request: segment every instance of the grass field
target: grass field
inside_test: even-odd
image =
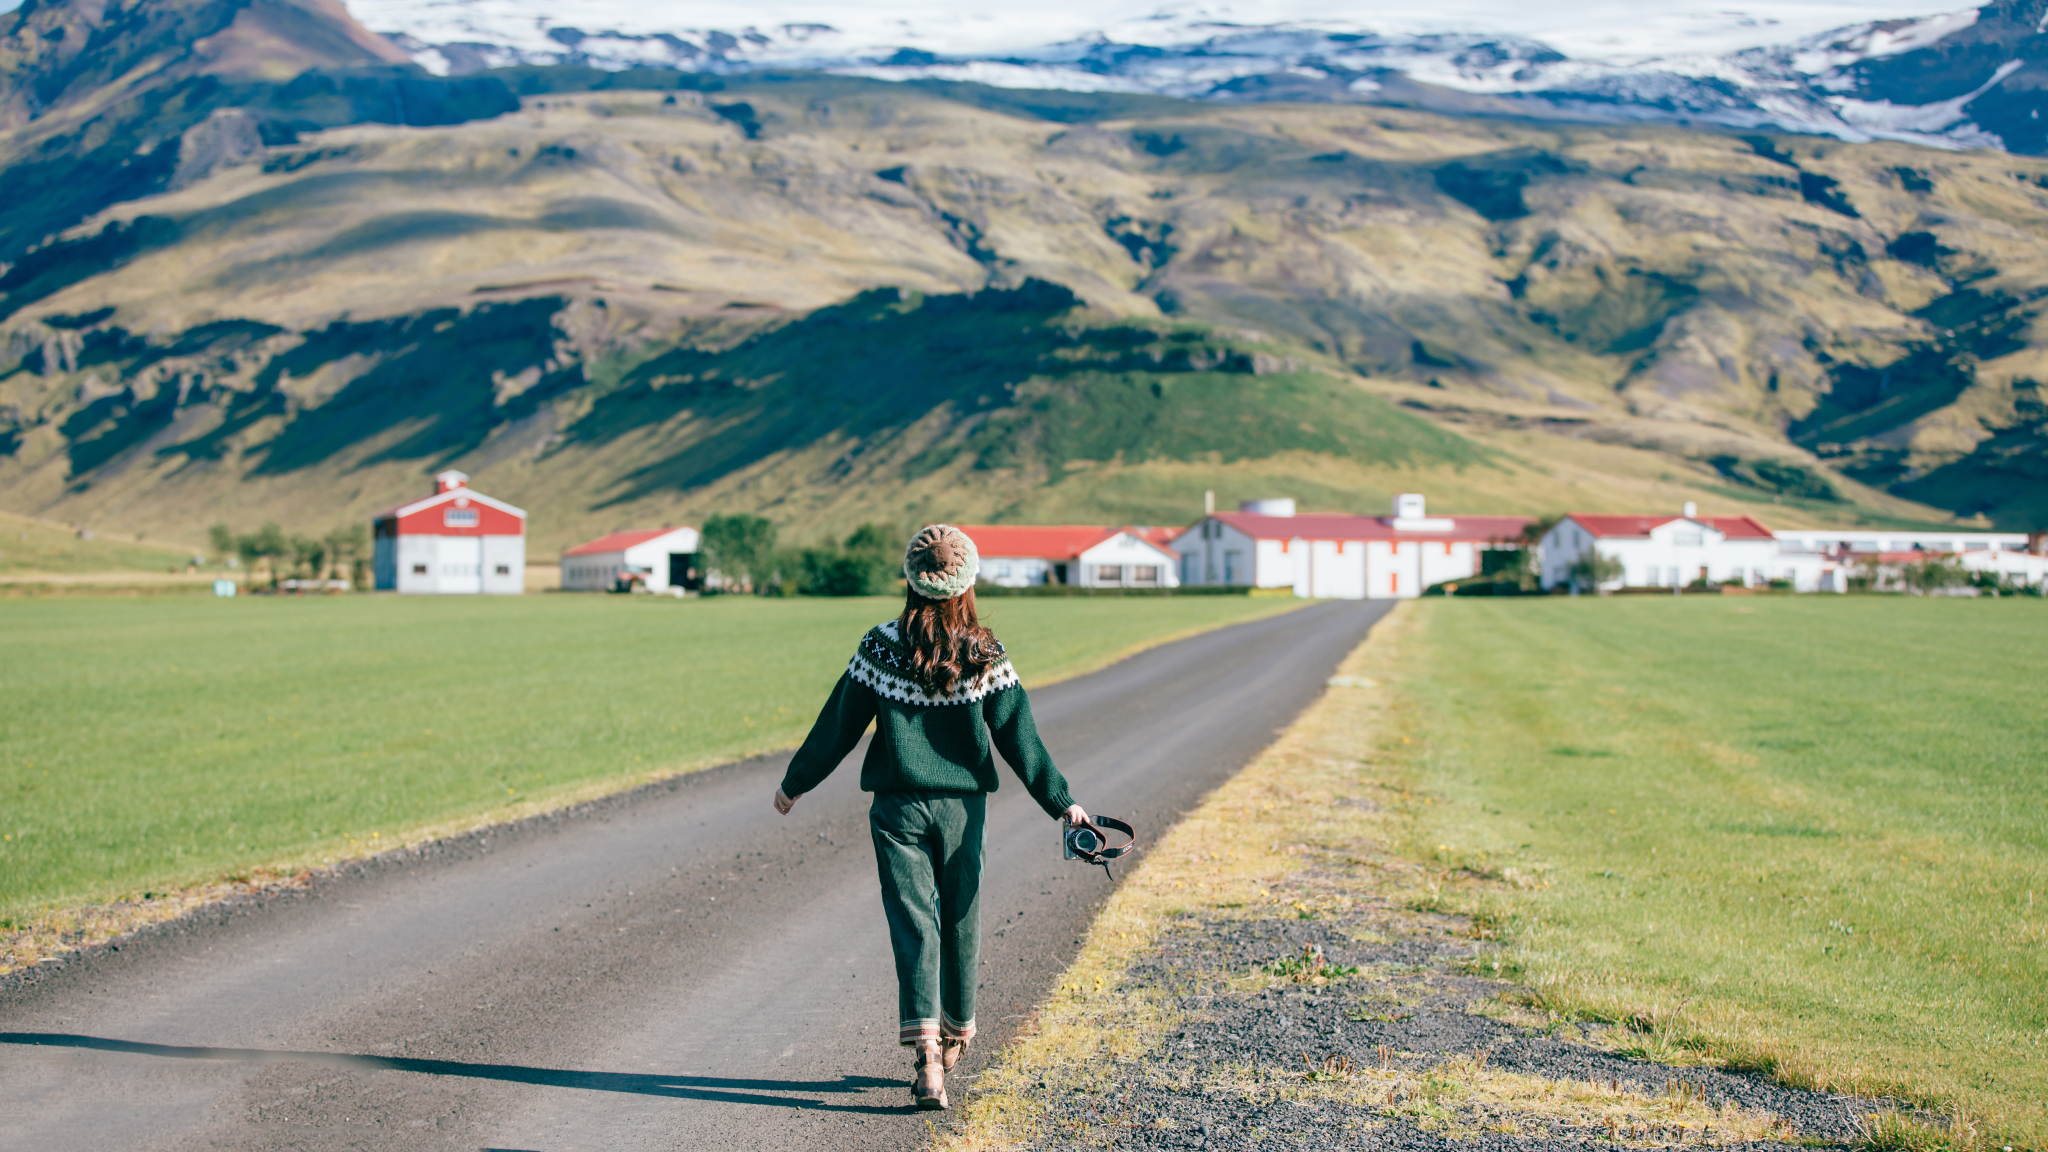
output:
[[[899,600],[672,600],[647,597],[539,596],[506,599],[365,597],[160,600],[33,600],[0,602],[0,920],[3,929],[45,910],[205,882],[244,868],[311,864],[499,814],[515,814],[662,770],[701,766],[799,742],[864,629],[896,612]],[[993,600],[984,609],[1029,685],[1086,670],[1162,637],[1285,610],[1298,601],[1231,597]]]
[[[1645,1050],[1664,1059],[1710,1056],[1773,1070],[1788,1080],[1960,1104],[1988,1136],[2048,1148],[2048,707],[2048,617],[2039,601],[1813,597],[1420,602],[1413,658],[1396,685],[1416,783],[1434,801],[1421,807],[1416,852],[1506,882],[1464,892],[1510,945],[1504,958],[1554,1009],[1641,1020]]]

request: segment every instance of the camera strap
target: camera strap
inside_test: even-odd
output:
[[[1113,879],[1109,869],[1109,863],[1130,853],[1135,848],[1135,832],[1130,824],[1116,818],[1092,816],[1091,823],[1102,829],[1119,831],[1130,838],[1129,843],[1113,848],[1105,848],[1091,852],[1075,849],[1076,856],[1088,864],[1103,866],[1106,875]]]

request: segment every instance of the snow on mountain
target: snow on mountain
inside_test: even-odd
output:
[[[771,8],[725,0],[677,6],[598,0],[570,6],[546,0],[353,0],[351,12],[438,74],[517,64],[579,64],[611,69],[651,66],[726,73],[764,67],[818,69],[886,79],[940,78],[1009,87],[1144,92],[1194,98],[1428,102],[1434,89],[1494,99],[1501,110],[1600,120],[1691,121],[1828,134],[1847,139],[1893,138],[1949,147],[2006,147],[2031,153],[2048,149],[2037,106],[2048,85],[2048,34],[2048,0],[2017,0],[1931,16],[1891,3],[1792,3],[1704,13],[1670,4],[1598,0],[1578,5],[1508,5],[1496,0],[1453,0],[1423,8],[1375,10],[1363,24],[1358,7],[1324,0],[1238,4],[1043,3],[976,12],[933,0],[861,6],[796,0]]]

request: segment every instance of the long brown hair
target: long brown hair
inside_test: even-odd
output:
[[[1000,656],[1001,650],[993,633],[978,621],[974,590],[970,587],[956,596],[943,600],[928,599],[912,589],[906,589],[906,606],[898,621],[900,633],[911,650],[912,675],[929,691],[939,695],[951,691],[956,684],[980,677]]]

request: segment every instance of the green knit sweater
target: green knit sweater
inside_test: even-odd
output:
[[[1006,658],[1000,658],[979,677],[935,695],[911,677],[910,650],[900,636],[896,621],[869,630],[786,772],[781,790],[793,799],[813,789],[838,766],[873,721],[877,729],[862,766],[861,789],[870,792],[931,791],[957,793],[994,793],[1000,784],[990,746],[1000,751],[1040,807],[1056,818],[1073,804],[1067,784],[1038,737],[1025,691]]]

